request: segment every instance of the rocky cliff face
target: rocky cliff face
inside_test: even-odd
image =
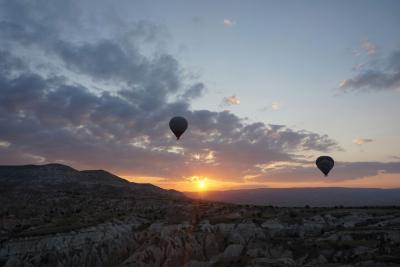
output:
[[[132,184],[102,171],[79,172],[67,167],[64,172],[56,166],[36,171],[34,176],[27,170],[20,171],[0,168],[1,200],[0,213],[1,217],[0,234],[0,266],[211,266],[400,266],[400,210],[396,208],[364,208],[360,209],[332,208],[279,208],[256,206],[248,206],[189,200],[176,193],[163,190],[153,186]]]

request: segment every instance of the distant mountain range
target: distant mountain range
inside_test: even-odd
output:
[[[76,192],[89,192],[93,191],[98,194],[122,194],[133,195],[137,197],[149,196],[154,197],[184,197],[183,193],[173,190],[165,190],[151,184],[142,184],[130,182],[106,171],[102,170],[89,170],[79,171],[68,166],[60,164],[47,164],[45,165],[18,165],[0,166],[0,193],[2,192],[10,194],[16,191],[22,191],[27,192],[32,191],[49,192],[53,192],[58,190]]]
[[[188,197],[207,200],[239,204],[266,205],[294,207],[299,207],[307,205],[314,206],[373,206],[396,205],[400,205],[400,189],[355,188],[349,188],[332,187],[328,188],[264,188],[220,191],[196,192],[185,192]]]

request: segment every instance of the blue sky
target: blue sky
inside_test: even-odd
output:
[[[16,164],[58,162],[81,168],[103,168],[137,181],[153,182],[164,187],[181,188],[202,176],[215,183],[216,188],[224,182],[235,182],[237,187],[268,186],[280,182],[286,186],[332,185],[339,186],[400,186],[400,181],[393,178],[400,173],[400,126],[398,122],[400,91],[400,1],[112,1],[49,1],[0,0],[0,164]],[[178,144],[172,137],[167,125],[170,118],[177,115],[185,116],[189,121],[189,130]],[[329,181],[315,171],[314,160],[320,154],[330,154],[338,162]],[[390,178],[380,184],[382,176]]]

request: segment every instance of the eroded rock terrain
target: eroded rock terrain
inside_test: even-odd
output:
[[[103,171],[79,172],[63,165],[27,166],[22,171],[15,167],[0,167],[1,200],[0,249],[0,266],[189,266],[193,267],[218,266],[400,266],[400,209],[395,207],[355,208],[280,208],[265,206],[236,205],[188,199],[177,192],[163,190],[150,185],[133,184]]]

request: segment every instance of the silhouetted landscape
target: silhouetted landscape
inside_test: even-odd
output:
[[[369,207],[357,208],[335,207],[327,208],[317,207],[288,208],[269,206],[241,205],[190,199],[175,190],[165,190],[149,184],[131,183],[103,170],[79,171],[61,164],[44,165],[0,166],[1,227],[0,232],[0,265],[5,266],[196,266],[400,266],[400,209],[396,207]],[[293,189],[283,190],[264,189],[255,191],[264,194],[274,192],[276,204],[283,196],[278,197],[283,191],[285,196],[292,195],[291,201],[295,201]],[[316,192],[334,190],[336,195],[345,189],[296,189],[295,192]],[[358,191],[350,188],[350,192]],[[373,190],[368,193],[378,192]]]

